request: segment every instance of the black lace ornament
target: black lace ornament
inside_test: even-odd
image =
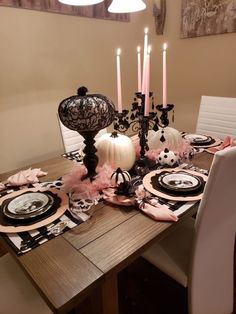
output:
[[[61,122],[69,129],[76,131],[84,137],[84,141],[85,147],[83,151],[85,155],[83,160],[84,164],[87,169],[87,174],[81,180],[89,178],[92,181],[96,175],[96,169],[98,162],[98,158],[96,154],[97,149],[94,145],[95,141],[94,138],[101,129],[105,128],[113,122],[115,115],[115,108],[113,103],[105,95],[95,94],[86,95],[88,89],[84,86],[77,89],[78,94],[65,99],[59,104],[58,112]]]

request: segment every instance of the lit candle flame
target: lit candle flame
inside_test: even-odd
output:
[[[139,45],[137,48],[137,52],[140,53],[141,51],[141,47]]]
[[[148,28],[147,26],[144,30],[144,33],[147,34],[148,34]]]
[[[120,56],[121,52],[121,49],[119,47],[117,50],[117,56]]]
[[[163,46],[163,50],[166,51],[167,49],[167,43],[164,43]]]

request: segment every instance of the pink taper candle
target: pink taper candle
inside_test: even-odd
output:
[[[146,93],[145,92],[146,86],[145,88],[146,82],[146,58],[148,47],[148,28],[145,28],[144,45],[143,62],[143,70],[142,87],[142,94]]]
[[[145,102],[144,115],[147,116],[149,115],[150,109],[150,100],[149,96],[150,88],[150,56],[151,48],[149,45],[146,57],[146,77],[145,94]]]
[[[117,61],[117,101],[118,99],[117,105],[118,109],[117,107],[119,113],[122,113],[122,99],[121,82],[121,77],[120,60],[120,56],[121,50],[119,49],[117,49],[117,59],[116,57]]]
[[[163,107],[166,108],[167,106],[167,66],[166,57],[167,49],[167,45],[168,44],[164,43],[163,48]]]
[[[141,92],[142,85],[141,70],[141,49],[139,45],[137,48],[137,57],[138,65],[137,63],[138,67],[138,92]]]

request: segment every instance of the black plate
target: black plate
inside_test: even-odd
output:
[[[210,136],[203,135],[199,134],[187,134],[183,137],[188,140],[189,140],[191,144],[196,145],[200,145],[200,144],[204,145],[208,144],[212,141],[212,137]]]
[[[52,196],[48,194],[39,192],[33,192],[29,193],[26,193],[18,196],[10,200],[4,204],[3,209],[3,214],[8,218],[20,220],[35,218],[45,213],[52,207],[54,200]]]
[[[201,186],[202,186],[203,182],[202,178],[199,177],[188,173],[186,172],[165,172],[158,177],[158,182],[162,188],[163,188],[169,191],[182,192],[190,192],[198,190]]]

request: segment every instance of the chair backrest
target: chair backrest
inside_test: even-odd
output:
[[[65,126],[62,123],[58,116],[59,125],[64,147],[66,153],[77,150],[81,149],[84,145],[83,143],[84,139],[77,131],[74,131],[69,129]],[[107,133],[107,129],[105,127],[104,129],[100,130],[96,136],[95,135],[95,140],[97,139],[102,135],[106,133]]]
[[[59,119],[59,123],[62,139],[63,143],[65,152],[67,153],[72,151],[79,150],[83,145],[83,138],[78,132],[71,130],[64,126],[60,120]]]
[[[217,97],[209,96],[202,96],[200,106],[197,124],[196,131],[197,134],[207,134],[218,137],[218,138],[223,139],[228,135],[231,136],[236,137],[236,98]]]
[[[193,248],[192,256],[190,266],[189,285],[188,285],[190,313],[213,314],[228,314],[233,312],[233,292],[234,252],[236,225],[236,147],[226,149],[215,154],[209,176],[199,208],[195,224]]]

